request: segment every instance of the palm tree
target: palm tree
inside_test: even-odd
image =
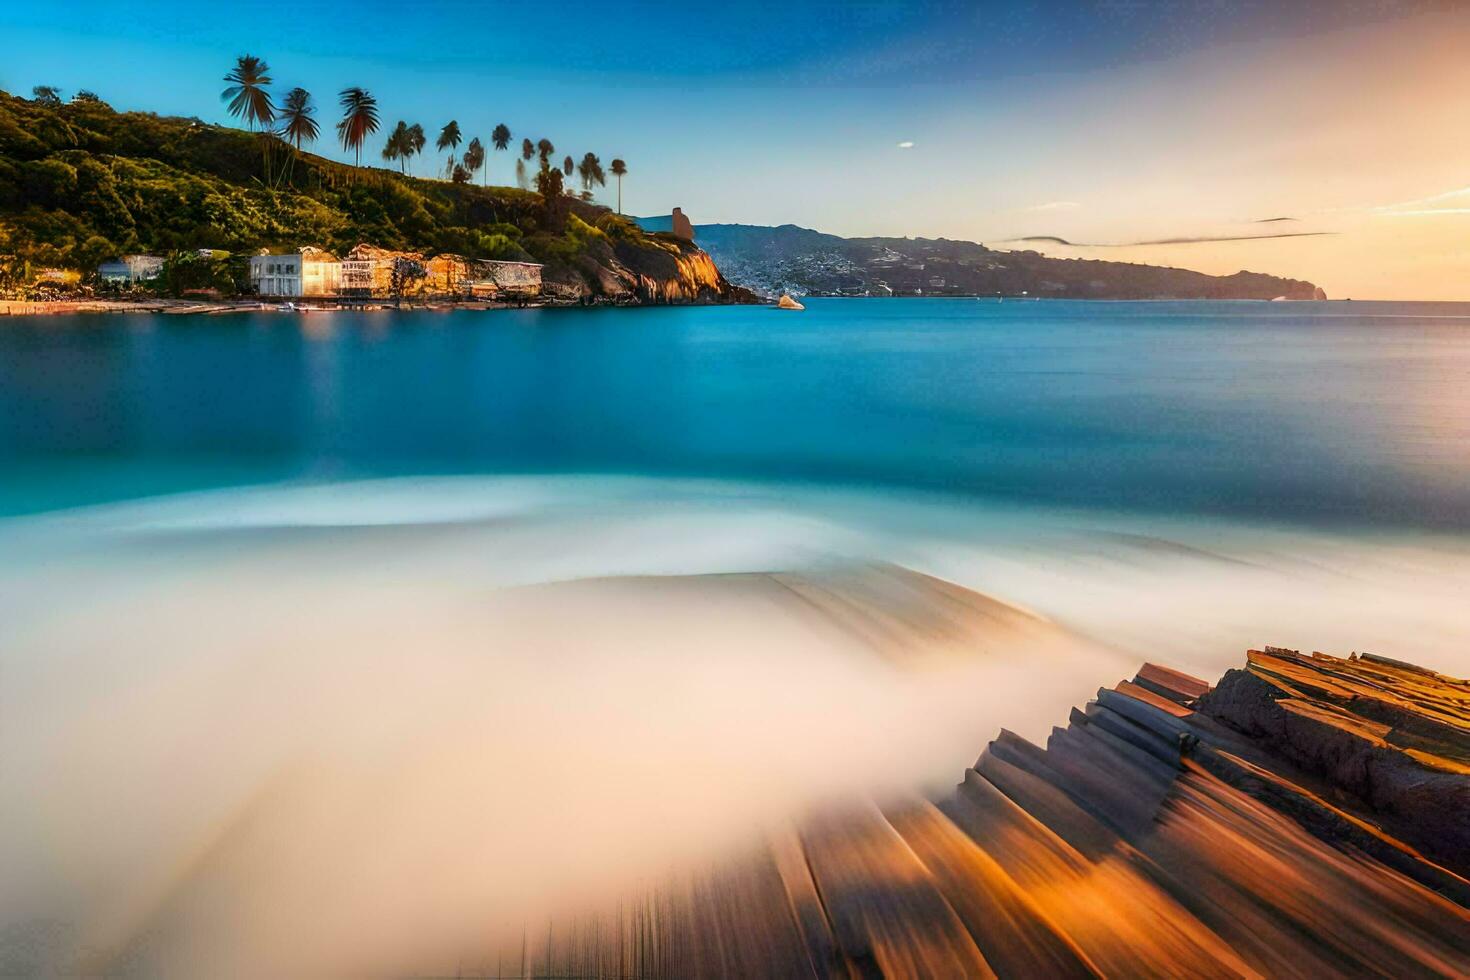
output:
[[[562,196],[563,186],[563,176],[561,171],[556,168],[546,167],[541,170],[536,179],[537,190],[547,207],[548,211],[554,212],[557,207],[557,203]]]
[[[408,128],[408,140],[406,144],[405,157],[409,158],[421,154],[427,142],[425,133],[421,125],[416,123]]]
[[[572,176],[575,166],[572,156],[567,154],[562,163],[562,169],[566,177]]]
[[[221,94],[222,101],[226,101],[229,113],[237,118],[243,117],[249,130],[254,131],[257,126],[269,126],[274,119],[275,109],[266,86],[271,84],[268,65],[261,59],[251,55],[242,55],[237,58],[236,66],[223,78],[230,84]]]
[[[462,162],[466,169],[473,175],[485,164],[486,150],[477,137],[471,139],[462,158]]]
[[[282,122],[281,135],[294,146],[295,152],[292,157],[291,166],[293,174],[295,159],[300,153],[303,142],[314,142],[318,136],[319,130],[318,124],[314,117],[314,108],[311,104],[310,95],[304,88],[295,87],[287,95],[280,116]]]
[[[446,168],[446,176],[452,176],[454,165],[454,151],[461,142],[461,132],[456,120],[452,120],[444,126],[436,142],[436,148],[441,151],[448,149],[449,153]]]
[[[590,198],[592,185],[605,186],[605,175],[599,159],[594,153],[588,152],[584,156],[577,168],[583,187],[585,196]]]
[[[224,78],[228,85],[221,93],[221,100],[226,102],[228,113],[237,118],[243,118],[249,131],[254,132],[258,127],[263,131],[270,127],[275,117],[275,108],[267,88],[272,83],[267,62],[249,54],[238,56],[235,65]],[[266,180],[269,181],[269,144],[264,142],[262,146]]]
[[[390,161],[399,161],[401,173],[406,173],[406,162],[412,155],[414,151],[411,130],[404,121],[400,120],[390,134],[382,152],[383,159]]]
[[[523,138],[521,146],[521,158],[517,161],[516,170],[517,185],[523,189],[528,189],[529,184],[526,165],[534,156],[536,151],[535,144],[528,138]]]
[[[503,123],[496,126],[492,132],[491,139],[492,144],[495,150],[500,151],[507,151],[512,135],[508,127]],[[488,167],[487,169],[487,179],[488,177]]]
[[[623,177],[627,172],[627,168],[625,162],[620,158],[614,158],[610,165],[610,171],[617,180],[617,213],[621,215],[621,181]]]
[[[361,149],[367,137],[378,130],[379,124],[376,99],[361,87],[350,87],[340,92],[339,103],[344,111],[344,117],[336,126],[342,147],[355,153],[356,166],[361,167]]]
[[[536,143],[536,151],[539,157],[540,163],[540,168],[544,170],[548,169],[550,165],[550,158],[554,154],[555,150],[554,144],[548,139],[542,138]]]

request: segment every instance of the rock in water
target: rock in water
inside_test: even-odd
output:
[[[790,310],[804,310],[804,306],[789,295],[783,293],[776,305],[777,309]]]

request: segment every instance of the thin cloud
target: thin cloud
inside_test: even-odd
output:
[[[1031,243],[1045,243],[1076,247],[1095,247],[1093,246],[1088,246],[1087,243],[1074,243],[1068,240],[1055,236],[1028,236],[1007,240],[1012,242]]]
[[[1199,243],[1247,241],[1307,237],[1330,236],[1338,233],[1326,231],[1308,231],[1261,235],[1185,237],[1136,242],[1131,244],[1140,245],[1192,244]]]
[[[1370,213],[1389,216],[1400,215],[1426,215],[1470,213],[1470,208],[1458,207],[1425,207],[1439,202],[1459,200],[1470,196],[1470,187],[1463,187],[1425,197],[1367,208]]]
[[[906,140],[897,143],[897,148],[904,149],[914,148],[915,144],[913,140]]]
[[[1022,210],[1038,212],[1048,212],[1074,210],[1083,207],[1079,202],[1061,200],[1035,205]]]
[[[1337,232],[1313,231],[1259,235],[1180,237],[1128,242],[1098,243],[1075,242],[1056,236],[1045,235],[1039,236],[1028,236],[1008,240],[1014,242],[1037,243],[1047,243],[1073,247],[1110,248],[1121,248],[1143,246],[1195,244],[1201,243],[1251,241],[1333,235]]]
[[[1385,216],[1393,217],[1398,216],[1422,216],[1457,215],[1470,214],[1470,208],[1433,208],[1427,209],[1393,210],[1380,212]]]
[[[1251,223],[1267,223],[1290,222],[1297,222],[1299,219],[1292,217],[1271,217],[1273,218],[1257,219]]]
[[[1427,197],[1405,202],[1400,205],[1390,205],[1390,207],[1424,204],[1470,196],[1470,187],[1462,187]]]

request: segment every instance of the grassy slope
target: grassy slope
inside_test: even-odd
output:
[[[255,135],[194,120],[115,111],[103,105],[69,104],[51,107],[0,92],[0,264],[14,271],[27,264],[93,270],[98,262],[129,252],[167,253],[174,250],[208,248],[240,252],[313,243],[340,253],[363,241],[393,248],[485,258],[530,259],[547,263],[547,277],[590,295],[605,293],[629,267],[669,268],[686,250],[662,236],[650,235],[601,207],[565,200],[565,214],[549,214],[539,195],[514,188],[465,185],[413,178],[384,169],[356,169],[306,152],[299,155],[273,139],[273,181],[263,181],[262,140]],[[510,154],[492,153],[492,167],[509,168]],[[435,157],[425,157],[417,166],[435,166]]]

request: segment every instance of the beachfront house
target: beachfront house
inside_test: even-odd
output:
[[[249,275],[251,283],[257,294],[262,296],[285,297],[334,296],[340,292],[343,263],[324,250],[310,246],[305,246],[291,252],[278,254],[263,252],[250,258]]]
[[[279,297],[336,296],[363,299],[386,299],[400,297],[439,297],[524,300],[541,295],[542,265],[528,262],[469,259],[445,253],[426,260],[421,253],[391,250],[363,242],[353,247],[340,261],[320,249],[307,247],[285,254],[262,253],[250,258],[250,279],[259,295]]]
[[[101,281],[108,284],[127,285],[148,281],[158,278],[165,262],[164,257],[151,255],[134,254],[124,256],[120,259],[102,263],[98,267],[98,276]]]

